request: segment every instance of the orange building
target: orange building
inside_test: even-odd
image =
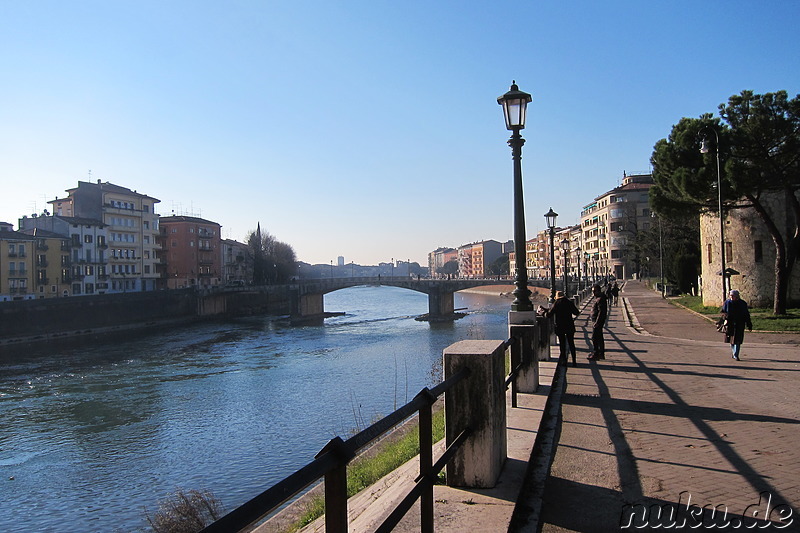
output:
[[[160,237],[165,263],[166,288],[182,288],[193,287],[208,288],[222,283],[222,270],[221,226],[217,223],[200,218],[187,216],[160,217]]]

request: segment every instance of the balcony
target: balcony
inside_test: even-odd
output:
[[[12,257],[14,258],[18,257],[17,253],[14,251],[9,251],[8,253],[8,257]]]
[[[37,260],[37,267],[46,268],[49,264],[49,263],[46,259],[42,258]]]
[[[37,279],[37,284],[42,285],[48,285],[50,282],[49,278],[44,277],[46,278],[41,278]]]
[[[42,242],[38,242],[40,243],[37,243],[37,250],[44,251],[45,251],[49,250],[49,246],[46,244]]]

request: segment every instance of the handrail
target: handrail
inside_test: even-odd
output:
[[[227,533],[244,529],[274,511],[282,504],[320,478],[324,476],[328,486],[331,473],[339,474],[356,454],[356,452],[416,412],[420,412],[420,439],[425,433],[430,441],[430,407],[439,396],[470,375],[469,367],[463,367],[457,372],[431,389],[424,388],[408,403],[345,441],[338,437],[331,440],[318,454],[315,459],[266,490],[225,515],[203,529],[201,533]],[[345,488],[336,491],[335,502],[329,502],[329,493],[326,489],[326,527],[328,515],[344,516],[345,523],[342,528],[346,530],[346,476],[339,475],[335,481],[340,485],[344,480]],[[447,461],[442,462],[444,455],[433,467],[439,465],[437,470],[427,472],[426,479],[437,474],[445,465]],[[456,444],[460,445],[469,434],[466,429],[447,450],[450,451]],[[427,410],[427,429],[423,430],[423,415]],[[455,449],[449,455],[445,452],[448,461]],[[415,488],[416,496],[412,502],[419,497]],[[428,520],[432,523],[432,513]],[[423,452],[421,445],[421,457]]]

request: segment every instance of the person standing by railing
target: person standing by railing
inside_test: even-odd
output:
[[[578,316],[580,312],[571,299],[567,299],[563,291],[556,291],[554,304],[547,312],[548,317],[552,316],[555,320],[555,332],[559,341],[560,351],[560,357],[566,364],[567,358],[567,350],[570,349],[572,356],[572,366],[576,368],[576,351],[574,339],[575,333],[575,326],[573,316]]]
[[[592,292],[595,298],[593,304],[590,317],[592,321],[592,340],[593,350],[588,357],[589,360],[598,360],[605,359],[605,351],[603,333],[602,329],[604,327],[608,311],[608,301],[599,284],[592,285]]]

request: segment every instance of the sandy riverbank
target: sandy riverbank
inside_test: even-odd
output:
[[[499,284],[497,285],[490,285],[479,287],[471,288],[460,291],[461,292],[473,294],[482,294],[496,296],[500,296],[509,298],[513,298],[513,293],[515,286],[511,284]],[[532,293],[532,299],[537,300],[548,300],[550,293],[550,289],[538,287],[529,287]]]

